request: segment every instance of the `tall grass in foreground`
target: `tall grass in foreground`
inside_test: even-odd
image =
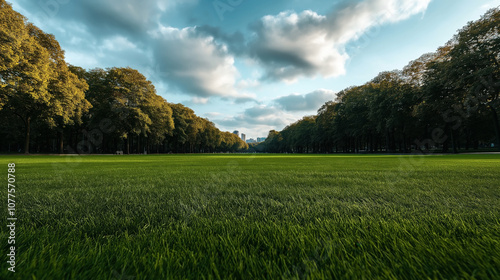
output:
[[[17,256],[16,273],[7,272],[7,227],[1,225],[2,259],[0,279],[317,279],[500,279],[500,155],[486,155],[409,157],[405,156],[383,156],[189,155],[163,156],[1,157],[0,162],[6,175],[8,162],[16,162],[18,224],[16,236]],[[6,221],[6,204],[2,203],[0,220]],[[7,192],[3,187],[1,200],[6,202]]]

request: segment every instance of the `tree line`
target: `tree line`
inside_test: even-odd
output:
[[[425,54],[408,64],[404,69],[381,73],[375,78],[363,85],[350,87],[341,91],[336,100],[328,102],[319,109],[317,115],[307,116],[279,131],[270,131],[267,140],[255,148],[262,151],[272,152],[309,153],[354,152],[394,152],[429,151],[456,152],[461,149],[476,149],[493,145],[500,149],[500,130],[498,114],[500,106],[500,10],[498,7],[490,10],[478,20],[467,24],[444,46],[440,47],[436,52]]]
[[[9,152],[86,153],[114,153],[118,150],[128,154],[149,152],[166,153],[234,152],[247,149],[248,145],[241,140],[238,136],[228,132],[221,132],[212,122],[196,115],[193,110],[180,104],[172,104],[156,93],[154,85],[135,69],[127,68],[92,69],[88,71],[80,67],[70,65],[65,62],[64,52],[53,35],[45,33],[12,8],[5,0],[0,0],[0,152]]]
[[[238,136],[228,132],[222,132],[209,120],[198,117],[191,109],[179,104],[172,104],[156,93],[154,86],[138,71],[130,68],[86,69],[66,64],[63,51],[54,36],[45,33],[11,8],[5,0],[0,1],[0,152],[114,153],[173,152],[189,153],[246,151],[249,147]],[[336,100],[325,103],[314,116],[307,116],[279,131],[271,130],[266,141],[252,148],[251,151],[303,153],[360,152],[402,152],[438,150],[445,152],[484,147],[493,143],[500,149],[500,128],[498,114],[500,107],[500,9],[496,8],[490,10],[478,20],[467,24],[444,46],[411,62],[403,69],[382,73],[364,85],[350,87],[339,92]]]

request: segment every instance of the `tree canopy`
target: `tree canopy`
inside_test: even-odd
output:
[[[0,135],[0,151],[91,153],[114,153],[119,150],[128,153],[160,152],[201,153],[246,151],[249,146],[236,135],[219,130],[211,121],[197,116],[193,110],[181,104],[173,104],[157,93],[153,83],[137,70],[130,68],[86,69],[66,63],[64,52],[53,35],[45,33],[12,8],[5,0],[0,0]],[[363,85],[349,87],[339,92],[336,99],[326,102],[314,116],[307,116],[279,131],[270,131],[267,140],[252,149],[257,151],[303,153],[362,152],[403,152],[435,150],[446,151],[491,146],[491,142],[500,149],[500,129],[498,113],[500,109],[500,8],[490,10],[478,20],[467,24],[447,43],[435,52],[425,54],[410,62],[404,69],[383,72]]]
[[[406,152],[418,150],[440,149],[445,152],[452,148],[456,152],[460,148],[468,148],[490,147],[492,142],[500,149],[500,131],[498,113],[500,106],[499,96],[500,82],[500,9],[496,8],[487,12],[480,20],[469,23],[456,34],[453,39],[433,53],[428,53],[409,63],[404,69],[381,73],[372,80],[361,86],[350,87],[338,93],[336,100],[325,103],[318,111],[318,115],[308,117],[288,126],[281,132],[271,131],[264,145],[268,152]]]
[[[36,152],[105,153],[113,153],[120,150],[126,153],[161,152],[233,152],[249,148],[240,138],[227,132],[222,132],[210,121],[199,117],[190,109],[180,104],[171,104],[158,94],[153,84],[137,70],[130,68],[93,69],[88,71],[80,67],[66,64],[64,52],[53,35],[45,33],[12,8],[6,1],[0,0],[0,118],[2,122],[0,151],[23,151],[28,154],[33,147]],[[22,148],[19,144],[21,137],[25,140]]]

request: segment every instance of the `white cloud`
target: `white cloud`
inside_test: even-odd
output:
[[[486,3],[482,5],[481,6],[479,9],[481,12],[481,13],[485,13],[488,10],[492,8],[498,7],[499,5],[498,0],[493,0],[493,1]]]
[[[102,48],[107,50],[110,51],[119,51],[131,49],[135,49],[138,47],[133,43],[131,42],[126,38],[122,36],[115,36],[108,39],[103,40],[102,47]]]
[[[222,113],[218,112],[207,112],[209,113],[205,113],[205,116],[208,118],[213,118],[218,117],[222,115]]]
[[[256,88],[260,86],[260,82],[258,80],[254,79],[244,79],[246,80],[242,80],[238,81],[237,85],[236,85],[238,89],[243,89]]]
[[[229,53],[226,45],[217,41],[211,36],[197,32],[195,28],[190,27],[182,29],[162,26],[159,31],[153,34],[155,43],[153,54],[156,63],[158,63],[161,71],[165,73],[164,78],[169,85],[176,87],[186,94],[200,98],[218,97],[230,99],[254,99],[253,95],[245,93],[239,93],[236,88],[236,84],[240,75],[234,64],[234,57]]]
[[[304,95],[296,94],[280,97],[274,100],[276,104],[282,108],[287,111],[317,111],[325,102],[330,101],[334,99],[336,95],[334,91],[324,89],[320,89]]]
[[[248,137],[256,137],[267,136],[268,132],[273,129],[282,130],[287,125],[295,121],[301,117],[297,116],[284,111],[279,108],[274,106],[258,105],[247,109],[240,114],[235,116],[222,119],[214,119],[213,121],[220,127],[229,131],[238,130],[243,133],[247,132]]]
[[[197,104],[207,104],[209,101],[209,99],[207,98],[193,97],[191,101],[192,103]]]
[[[283,12],[275,16],[270,15],[263,17],[258,25],[254,28],[255,34],[254,39],[250,45],[252,55],[263,65],[267,72],[265,78],[273,80],[279,80],[287,82],[293,82],[301,76],[313,77],[319,75],[326,78],[338,76],[345,73],[345,64],[349,57],[345,50],[345,45],[357,39],[372,27],[381,24],[401,21],[411,16],[425,11],[431,0],[367,0],[360,2],[355,2],[326,16],[320,15],[312,11],[305,11],[298,14],[294,12]]]
[[[344,72],[343,66],[348,58],[346,54],[336,49],[335,42],[328,39],[328,30],[324,28],[327,24],[327,17],[318,15],[311,11],[305,11],[300,14],[288,12],[283,12],[276,16],[267,16],[263,18],[261,24],[257,39],[252,44],[252,52],[263,64],[267,72],[268,77],[272,79],[281,80],[289,82],[293,82],[297,77],[302,75],[311,76],[318,74],[327,77],[343,74]]]
[[[118,34],[141,40],[143,35],[149,30],[155,29],[166,11],[170,11],[182,6],[191,6],[197,4],[199,0],[171,0],[167,1],[155,0],[93,0],[77,1],[59,0],[55,1],[43,0],[16,0],[16,7],[20,10],[40,27],[44,28],[51,22],[55,20],[64,20],[64,24],[60,25],[61,33],[67,28],[67,24],[76,23],[83,24],[88,31],[95,38],[104,38]]]

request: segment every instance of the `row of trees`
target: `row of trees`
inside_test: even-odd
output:
[[[52,34],[47,34],[32,24],[27,22],[25,17],[15,11],[4,0],[0,0],[0,151],[9,152],[24,150],[25,154],[34,148],[36,152],[103,153],[113,153],[120,150],[126,153],[161,152],[232,152],[248,149],[247,145],[237,136],[228,132],[220,132],[211,121],[196,116],[192,110],[180,104],[171,104],[157,94],[153,84],[136,70],[129,68],[94,69],[87,71],[79,67],[68,65],[65,61],[64,52]]]
[[[323,105],[316,116],[308,116],[297,122],[288,126],[281,132],[271,131],[266,141],[260,148],[272,152],[368,152],[409,152],[413,149],[426,150],[437,148],[445,152],[452,150],[475,148],[493,143],[500,148],[500,129],[498,115],[500,106],[500,11],[497,7],[489,11],[479,20],[468,24],[463,28],[444,46],[434,53],[426,54],[411,62],[402,70],[381,73],[375,78],[362,86],[350,87],[340,92],[337,99]]]
[[[152,83],[136,70],[129,68],[93,69],[89,71],[67,64],[64,59],[64,52],[55,38],[29,23],[4,0],[0,1],[0,151],[8,152],[19,151],[86,153],[112,153],[119,150],[129,153],[158,152],[231,152],[245,150],[249,147],[237,135],[220,131],[208,120],[196,116],[192,110],[180,104],[171,104],[158,95]],[[402,70],[381,73],[371,81],[361,86],[347,88],[338,94],[338,98],[323,105],[315,116],[308,116],[279,132],[271,130],[266,141],[252,150],[274,152],[397,152],[409,152],[414,149],[440,148],[444,151],[472,148],[495,142],[500,149],[500,128],[498,114],[500,107],[500,9],[489,10],[480,20],[468,24],[444,46],[411,62]]]

